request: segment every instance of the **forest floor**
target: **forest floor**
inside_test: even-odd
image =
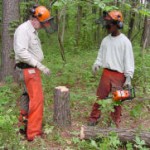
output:
[[[134,145],[127,145],[131,147],[129,148],[123,144],[118,145],[114,146],[109,139],[101,141],[85,140],[80,140],[80,132],[82,125],[87,125],[87,121],[91,111],[94,102],[96,98],[95,95],[98,82],[100,77],[101,72],[100,70],[96,77],[93,77],[91,73],[91,67],[97,54],[96,50],[85,51],[81,51],[76,53],[69,52],[66,54],[67,62],[65,65],[60,57],[59,48],[51,49],[51,51],[47,49],[48,45],[44,45],[47,50],[45,53],[46,58],[45,63],[52,71],[51,77],[42,76],[43,85],[45,101],[44,106],[43,129],[44,134],[42,138],[38,137],[32,142],[28,142],[22,135],[18,134],[17,122],[18,122],[19,111],[18,102],[16,104],[16,100],[18,100],[21,93],[21,87],[17,84],[12,83],[11,78],[7,78],[6,84],[0,82],[0,98],[1,96],[0,105],[0,150],[134,150]],[[121,119],[120,128],[136,129],[150,131],[150,99],[142,101],[138,101],[138,96],[143,97],[150,97],[143,94],[141,89],[136,92],[137,97],[131,101],[126,101],[122,103],[122,114]],[[60,85],[65,86],[70,89],[70,98],[71,120],[71,127],[65,128],[59,128],[53,121],[53,93],[55,87]],[[102,128],[106,128],[111,127],[115,128],[114,124],[109,117],[110,111],[107,111],[107,104],[104,112],[97,127]],[[140,86],[142,82],[141,80],[143,75],[140,71],[136,70],[135,75],[132,81],[133,85]],[[149,79],[148,77],[146,84],[145,81],[143,86],[147,87],[147,90],[150,94]],[[114,144],[120,143],[115,139],[117,143],[112,143]]]
[[[81,126],[83,125],[87,125],[88,116],[89,116],[91,108],[92,107],[92,102],[90,102],[91,105],[87,104],[88,105],[79,102],[75,104],[75,106],[71,108],[72,118],[72,123],[71,127],[63,128],[59,128],[54,124],[52,120],[51,121],[50,126],[54,127],[52,132],[48,133],[47,133],[43,136],[43,140],[44,140],[47,146],[46,150],[81,150],[97,150],[97,148],[87,148],[86,144],[84,149],[84,145],[80,144],[80,134]],[[120,126],[120,129],[124,128],[129,129],[134,129],[141,130],[150,131],[150,105],[146,105],[141,103],[141,102],[136,101],[132,100],[134,101],[127,101],[122,104],[122,114]],[[113,122],[111,122],[109,117],[108,121],[104,121],[106,116],[106,113],[105,115],[101,117],[100,121],[97,126],[98,128],[105,129],[110,127],[115,128],[116,128]],[[28,144],[33,147],[37,147],[37,143],[39,142],[39,138],[37,138],[34,142]],[[115,149],[118,150],[126,150],[128,149],[124,146],[119,147],[121,148]],[[50,110],[53,110],[53,105],[51,105]],[[56,136],[55,138],[55,134],[59,134]],[[52,117],[53,116],[49,117],[52,118]],[[139,106],[141,105],[142,107]]]

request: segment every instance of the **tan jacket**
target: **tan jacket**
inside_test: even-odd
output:
[[[14,36],[14,47],[15,57],[16,63],[23,62],[28,64],[34,67],[36,66],[38,62],[41,62],[44,58],[41,46],[40,39],[38,38],[38,34],[37,32],[32,25],[30,21],[30,19],[19,26],[16,30]]]

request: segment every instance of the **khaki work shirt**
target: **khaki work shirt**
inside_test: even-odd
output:
[[[16,30],[14,36],[14,45],[15,59],[16,63],[23,62],[28,64],[34,67],[36,66],[38,62],[40,62],[44,59],[43,52],[41,47],[41,43],[37,32],[32,25],[30,21],[30,19],[19,26]]]

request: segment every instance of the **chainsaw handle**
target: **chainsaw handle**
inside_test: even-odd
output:
[[[134,87],[132,87],[131,91],[133,88],[133,98],[137,97],[136,96]]]

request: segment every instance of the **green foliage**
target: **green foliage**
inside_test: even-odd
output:
[[[20,145],[19,142],[19,136],[17,137],[16,135],[18,131],[18,128],[16,128],[17,116],[16,118],[15,109],[16,103],[15,105],[16,98],[14,89],[17,90],[17,88],[15,89],[16,86],[14,85],[12,85],[11,78],[9,78],[8,80],[7,78],[8,85],[7,85],[0,87],[0,95],[1,99],[0,104],[1,109],[0,110],[0,149],[18,149],[16,148]]]
[[[137,135],[135,139],[136,144],[134,144],[135,147],[140,150],[147,150],[149,149],[144,146],[145,145],[145,141],[140,139]]]
[[[116,10],[119,8],[113,5],[109,5],[109,3],[115,2],[112,0],[104,0],[100,1],[98,0],[94,0],[94,4],[103,10],[108,11],[116,9],[114,10]]]
[[[67,15],[65,37],[64,44],[65,54],[67,61],[65,65],[61,59],[57,37],[57,32],[49,37],[45,36],[45,31],[40,31],[40,36],[45,56],[44,64],[51,69],[51,76],[49,77],[42,75],[43,81],[43,87],[45,95],[45,104],[44,115],[43,130],[46,135],[45,139],[36,140],[31,144],[21,140],[22,137],[18,134],[17,121],[19,110],[16,104],[16,99],[21,94],[20,87],[13,84],[11,76],[6,78],[6,84],[0,87],[0,129],[0,149],[12,149],[27,150],[31,149],[31,145],[33,146],[32,150],[39,150],[48,148],[52,145],[60,146],[65,149],[92,150],[102,149],[115,150],[122,146],[117,136],[112,132],[108,137],[96,140],[85,141],[78,138],[79,131],[71,132],[72,136],[69,140],[71,140],[71,145],[66,144],[66,139],[61,135],[61,131],[54,127],[52,116],[53,114],[53,93],[54,87],[61,85],[67,86],[70,90],[70,104],[72,112],[73,124],[78,129],[81,124],[85,123],[92,106],[93,102],[96,98],[95,93],[101,74],[101,70],[96,77],[93,77],[91,71],[91,67],[96,57],[100,41],[98,41],[93,38],[94,32],[100,31],[100,37],[98,40],[102,39],[106,33],[100,26],[99,30],[98,27],[95,23],[95,19],[99,18],[103,10],[120,9],[124,12],[126,12],[125,17],[125,27],[123,32],[128,32],[129,12],[132,10],[142,15],[142,17],[149,14],[148,10],[144,9],[132,8],[131,3],[120,4],[117,6],[112,5],[113,0],[107,0],[103,1],[95,0],[92,4],[84,1],[74,0],[58,0],[53,6],[52,11],[55,12],[55,10],[61,11],[65,5],[67,9]],[[143,96],[143,87],[150,93],[150,86],[149,84],[150,80],[149,76],[150,72],[149,68],[150,58],[148,49],[144,54],[144,56],[141,55],[141,48],[140,44],[141,32],[138,37],[136,37],[133,44],[134,48],[135,62],[136,68],[134,77],[132,82],[136,89],[138,89],[137,96]],[[107,123],[110,111],[114,111],[114,106],[120,105],[116,103],[112,103],[111,99],[100,101],[101,109],[105,119],[104,120],[105,125]],[[76,44],[76,34],[77,19],[76,21],[77,13],[77,7],[80,3],[82,7],[81,25],[79,45]],[[21,16],[20,23],[27,19],[28,8],[33,5],[33,1],[28,2],[20,2],[20,13]],[[128,106],[132,119],[137,119],[142,116],[142,111],[144,104],[136,104],[131,110]],[[144,141],[142,141],[138,138],[136,138],[136,144],[127,143],[126,146],[127,150],[133,150],[134,146],[140,149],[144,148]],[[13,32],[18,22],[13,21],[10,25],[10,32]],[[40,0],[40,4],[49,6],[49,1]],[[96,8],[96,14],[92,12],[92,7]],[[135,31],[139,30],[135,27]]]
[[[128,142],[127,142],[126,146],[127,150],[135,150],[133,148],[133,144]]]
[[[29,10],[35,3],[34,1],[22,1],[24,2],[20,2],[20,22],[22,23],[24,21],[28,20],[30,15]]]
[[[113,100],[111,99],[106,99],[105,101],[105,99],[97,102],[99,103],[97,104],[101,105],[101,109],[103,113],[108,112],[106,111],[111,111],[109,112],[114,111],[114,105],[117,105],[111,101]]]
[[[110,133],[110,135],[108,136],[109,137],[103,138],[101,143],[99,143],[100,149],[102,149],[115,150],[119,148],[117,147],[121,144],[116,134],[117,133]]]
[[[111,118],[110,117],[110,113],[113,112],[114,112],[114,107],[117,106],[121,105],[121,102],[116,102],[111,99],[113,98],[109,98],[107,99],[103,99],[105,100],[98,101],[99,106],[100,104],[100,109],[103,115],[103,120],[102,122],[106,127],[109,121],[110,123]]]
[[[45,56],[44,64],[51,69],[52,75],[49,77],[42,75],[45,101],[44,117],[43,124],[43,130],[46,135],[45,139],[37,139],[31,144],[25,142],[21,142],[21,136],[17,132],[17,118],[19,113],[19,109],[16,105],[16,98],[20,96],[21,90],[19,86],[13,85],[12,78],[10,77],[6,78],[6,85],[0,87],[0,95],[1,99],[0,104],[0,146],[2,149],[6,148],[10,149],[29,150],[33,145],[33,150],[39,150],[48,148],[52,145],[60,146],[66,149],[75,149],[79,150],[84,149],[93,150],[102,149],[115,150],[121,148],[121,144],[117,137],[113,132],[108,137],[97,140],[93,140],[87,141],[85,140],[81,141],[78,136],[80,131],[74,129],[74,132],[71,132],[72,137],[69,138],[70,145],[67,143],[65,138],[61,136],[61,131],[57,129],[53,123],[53,108],[52,110],[53,102],[53,93],[54,87],[61,85],[67,86],[70,90],[70,103],[72,115],[73,125],[79,125],[75,128],[79,128],[79,126],[86,122],[84,119],[87,118],[90,111],[93,103],[96,98],[95,93],[99,80],[101,74],[101,70],[94,79],[91,72],[91,67],[96,57],[98,49],[85,50],[74,52],[73,47],[71,50],[66,48],[66,54],[67,62],[68,63],[64,64],[60,57],[59,50],[57,43],[57,39],[55,34],[49,38],[44,35],[44,31],[40,31],[40,36],[42,39],[43,48]],[[101,110],[105,117],[104,121],[106,126],[107,121],[108,113],[113,110],[114,105],[119,105],[112,102],[111,98],[100,102],[102,106]],[[138,116],[141,116],[141,110],[143,107],[143,105],[136,105],[131,109],[132,113],[133,119],[138,119]],[[126,146],[128,147],[128,150],[132,150],[132,144],[128,143]],[[136,75],[137,77],[142,74],[141,73]],[[137,57],[137,63],[140,57]],[[139,50],[136,46],[135,50]],[[139,62],[139,65],[143,64]],[[107,114],[107,116],[104,115]]]
[[[8,30],[10,35],[13,36],[16,28],[17,28],[20,23],[20,21],[19,20],[15,20],[10,22]]]
[[[96,150],[97,144],[96,145],[95,141],[89,141],[81,140],[83,141],[79,140],[79,138],[72,138],[72,141],[74,145],[75,145],[78,150],[83,149],[95,150],[94,149]]]
[[[129,10],[132,8],[131,4],[129,3],[124,3],[123,5],[124,9]]]
[[[46,124],[44,128],[44,133],[49,134],[51,134],[53,132],[54,126],[49,126],[51,125]]]
[[[148,50],[146,50],[142,51],[142,49],[137,42],[133,43],[134,54],[135,62],[135,71],[133,81],[133,85],[137,86],[138,88],[138,90],[136,90],[136,95],[137,93],[139,97],[144,92],[145,94],[149,94],[150,90],[148,89],[150,89],[150,85],[148,84],[150,81],[149,75],[150,71],[149,65],[150,61],[150,54]]]
[[[101,139],[99,138],[95,140],[86,141],[84,140],[81,141],[77,138],[72,138],[73,145],[74,143],[77,146],[76,149],[82,149],[84,148],[90,150],[100,150],[98,149],[106,150],[104,149],[110,150],[114,150],[118,149],[121,144],[116,134],[114,133],[109,133],[111,134],[107,137],[101,138]]]
[[[131,112],[130,110],[130,114],[132,117],[139,118],[141,116],[142,112],[143,105],[141,104],[136,104],[138,105],[134,106],[134,108],[132,108]]]

